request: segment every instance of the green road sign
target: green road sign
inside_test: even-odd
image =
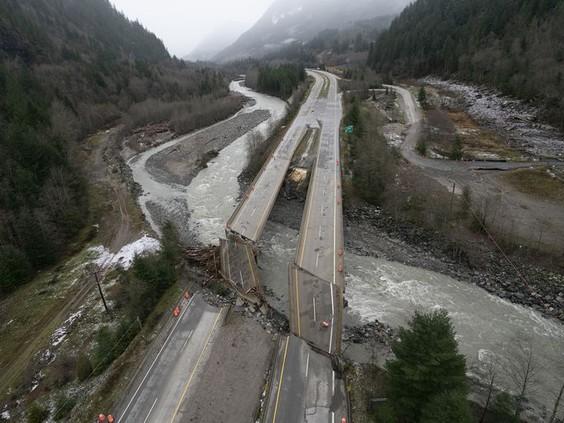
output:
[[[353,134],[354,127],[352,125],[350,126],[345,127],[345,133],[348,134]]]

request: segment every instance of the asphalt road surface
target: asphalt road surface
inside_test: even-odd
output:
[[[273,376],[269,391],[268,401],[263,422],[268,423],[341,423],[342,419],[347,417],[346,406],[345,386],[343,381],[333,369],[331,359],[314,351],[302,340],[294,336],[282,338],[280,343]]]
[[[336,77],[332,74],[318,72],[330,80],[327,98],[319,98],[318,108],[315,112],[316,118],[321,124],[321,135],[317,159],[310,184],[304,217],[302,221],[296,264],[308,272],[344,289],[344,270],[343,253],[344,249],[342,207],[341,174],[339,146],[339,132],[342,110]]]
[[[290,301],[290,324],[292,333],[306,340],[317,348],[330,354],[340,351],[342,332],[342,291],[335,285],[310,274],[297,266],[292,264],[290,271],[289,295]]]
[[[278,147],[263,168],[245,195],[243,200],[227,223],[227,229],[240,235],[245,239],[255,242],[259,240],[284,180],[293,155],[300,141],[307,131],[308,126],[316,126],[319,96],[324,79],[317,73],[307,72],[316,79],[308,97]]]
[[[179,410],[188,399],[191,386],[196,381],[198,374],[206,360],[210,345],[225,313],[224,310],[208,305],[200,295],[196,294],[182,306],[181,313],[170,328],[163,344],[155,346],[155,350],[148,356],[135,377],[124,399],[118,408],[117,421],[121,423],[171,423],[180,421],[178,414]]]
[[[309,187],[304,214],[302,221],[295,264],[290,270],[289,294],[291,315],[290,320],[292,332],[329,354],[339,353],[340,349],[343,306],[342,295],[344,291],[344,250],[339,132],[342,110],[336,77],[331,74],[317,71],[325,81],[325,96],[320,96],[315,114],[321,126],[321,133],[317,156]]]

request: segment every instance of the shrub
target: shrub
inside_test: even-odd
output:
[[[461,160],[463,156],[462,145],[462,143],[460,137],[456,136],[453,142],[451,149],[450,155],[449,155],[451,160]]]
[[[46,385],[52,387],[60,388],[73,380],[75,371],[76,365],[74,358],[67,355],[63,355],[58,357],[47,370]]]
[[[96,341],[94,349],[94,374],[101,374],[113,361],[123,353],[137,333],[138,329],[137,325],[128,320],[122,320],[116,329],[112,330],[106,326],[102,327],[98,332],[96,336]]]
[[[49,411],[47,408],[43,407],[36,403],[33,403],[27,411],[27,423],[41,423],[45,421],[49,416]]]
[[[421,106],[421,107],[425,107],[427,103],[427,94],[425,89],[422,85],[422,87],[420,87],[418,94],[418,100]]]
[[[76,404],[76,398],[68,398],[64,395],[60,395],[57,399],[55,403],[55,412],[53,417],[55,421],[59,421],[64,419],[69,416],[70,413]]]
[[[96,374],[99,374],[109,366],[114,359],[113,346],[114,338],[111,329],[107,326],[100,328],[96,336],[93,357],[94,366]]]
[[[77,360],[76,365],[76,376],[80,382],[84,381],[91,376],[93,370],[91,362],[87,355],[83,354],[80,354]]]
[[[425,140],[423,139],[419,139],[416,145],[416,151],[422,156],[426,156],[427,154],[427,144]]]

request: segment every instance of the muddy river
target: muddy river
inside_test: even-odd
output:
[[[491,295],[479,287],[452,279],[448,276],[386,260],[346,254],[348,322],[367,322],[376,319],[393,327],[405,325],[415,310],[447,309],[453,319],[461,350],[467,357],[469,373],[479,378],[489,362],[499,363],[499,367],[508,368],[510,363],[514,364],[520,359],[517,344],[533,345],[536,368],[535,388],[530,395],[538,412],[544,407],[551,407],[556,393],[564,380],[564,325],[547,319],[531,309],[516,305]],[[129,162],[135,179],[143,188],[145,193],[139,200],[150,223],[157,229],[147,208],[147,202],[156,202],[162,206],[176,211],[180,220],[176,224],[189,224],[193,232],[202,243],[216,243],[223,233],[225,223],[235,206],[240,194],[240,187],[237,178],[246,164],[249,132],[224,149],[187,187],[162,184],[155,181],[145,169],[145,163],[150,156],[181,140],[175,140],[139,155]],[[265,285],[273,307],[287,314],[287,266],[294,258],[298,237],[296,231],[282,225],[268,222],[263,238],[259,263],[261,280]],[[283,118],[285,111],[285,103],[274,98],[255,93],[234,82],[230,88],[254,99],[257,103],[241,112],[262,109],[271,111],[271,119],[256,128],[265,134],[271,122]],[[499,386],[509,390],[514,388],[510,375],[502,370],[498,379]]]

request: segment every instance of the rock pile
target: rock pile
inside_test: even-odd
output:
[[[512,146],[537,157],[544,157],[564,160],[564,135],[551,126],[539,122],[537,109],[533,106],[503,95],[496,91],[485,87],[480,87],[464,84],[457,81],[446,81],[429,77],[422,81],[428,84],[451,91],[459,95],[463,106],[475,120],[495,130],[500,131],[505,135]]]
[[[353,327],[345,326],[343,337],[343,341],[346,343],[363,343],[371,341],[386,345],[390,345],[395,336],[393,329],[389,326],[376,320],[361,326],[355,326]]]

